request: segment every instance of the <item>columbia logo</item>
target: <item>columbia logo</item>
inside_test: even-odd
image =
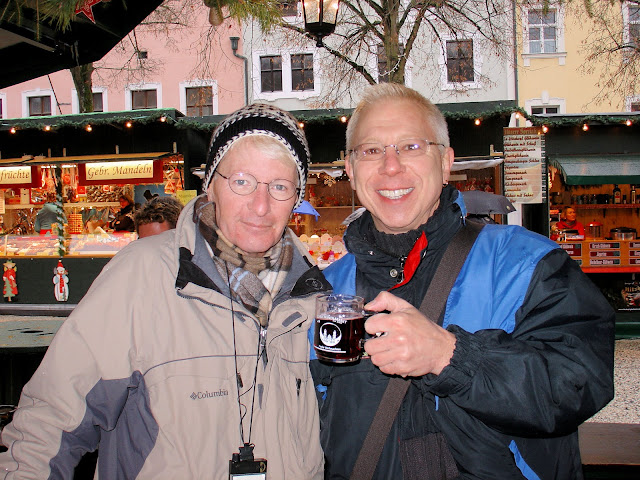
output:
[[[220,390],[213,392],[206,391],[202,392],[193,392],[190,396],[191,400],[196,400],[210,398],[220,397],[224,396],[228,396],[228,391],[225,389],[220,389]]]

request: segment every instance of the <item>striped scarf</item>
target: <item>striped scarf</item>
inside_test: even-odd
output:
[[[239,301],[252,313],[257,317],[262,327],[267,327],[274,296],[277,294],[287,274],[291,267],[293,255],[293,242],[288,233],[284,234],[280,241],[260,257],[248,255],[238,247],[232,244],[224,236],[217,225],[215,217],[215,205],[203,197],[197,201],[194,211],[194,221],[198,226],[200,232],[213,251],[213,261],[221,277],[228,279],[230,291],[233,299]],[[262,280],[273,279],[273,286],[269,289]]]

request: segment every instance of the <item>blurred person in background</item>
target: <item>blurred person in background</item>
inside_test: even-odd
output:
[[[56,194],[53,192],[47,192],[46,197],[46,202],[38,212],[35,219],[34,226],[35,231],[41,235],[44,235],[48,233],[52,233],[52,224],[59,224],[60,220],[58,216],[58,206],[56,203]],[[62,219],[63,223],[66,223],[66,217],[62,211]]]
[[[117,232],[126,232],[124,231],[132,232],[135,230],[134,215],[134,211],[135,205],[132,198],[127,194],[124,193],[119,196],[120,209],[116,214],[115,218],[110,223],[110,228]]]
[[[164,232],[164,231],[176,228],[178,218],[183,207],[182,203],[173,197],[169,196],[165,197],[154,197],[146,202],[135,212],[134,216],[135,230],[138,234],[138,238],[142,238]]]

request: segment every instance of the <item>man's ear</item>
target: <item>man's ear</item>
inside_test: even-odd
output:
[[[441,157],[442,165],[442,173],[443,179],[442,183],[445,184],[449,182],[450,175],[452,166],[455,160],[455,156],[453,148],[449,147],[445,147],[445,150]]]

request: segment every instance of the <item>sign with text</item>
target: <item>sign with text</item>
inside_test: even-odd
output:
[[[569,256],[574,257],[581,257],[582,255],[582,244],[580,243],[562,243],[561,245],[560,243],[560,248],[564,250]]]
[[[36,182],[39,178],[37,174],[37,167],[31,166],[8,166],[6,167],[0,167],[0,188],[11,188],[15,187],[24,188],[30,188],[38,186]]]
[[[513,202],[520,203],[542,203],[546,196],[546,184],[544,162],[544,136],[540,134],[537,127],[507,127],[503,129],[504,139],[504,180],[505,188],[504,195]]]
[[[146,160],[136,160],[134,161],[123,161],[95,162],[78,165],[79,185],[116,184],[134,183],[141,184],[163,183],[162,166],[162,161]]]

